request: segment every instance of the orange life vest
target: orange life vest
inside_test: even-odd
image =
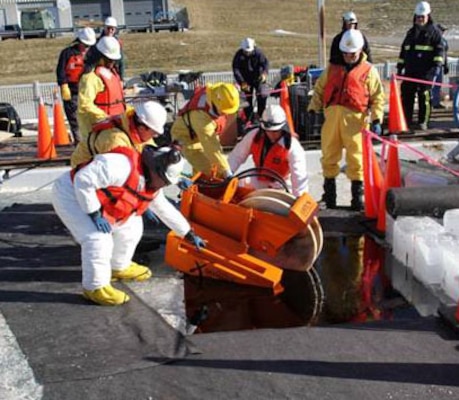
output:
[[[111,153],[117,153],[124,154],[128,157],[131,164],[131,173],[122,187],[110,187],[96,190],[97,196],[102,206],[102,215],[111,223],[126,221],[132,214],[142,215],[147,209],[149,204],[155,196],[155,192],[144,188],[140,190],[139,185],[141,175],[143,174],[141,160],[141,154],[134,149],[123,147],[119,147],[112,150]]]
[[[332,64],[330,66],[326,85],[324,91],[324,104],[325,108],[334,105],[340,105],[358,112],[365,112],[369,109],[370,96],[366,81],[372,65],[366,61],[359,64],[351,70],[347,72],[344,66]]]
[[[253,157],[256,167],[262,167],[271,169],[284,178],[288,176],[290,168],[288,160],[288,154],[289,150],[278,142],[272,144],[268,151],[263,158],[263,150],[265,142],[267,139],[265,135],[260,131],[255,137],[252,143],[250,151]],[[258,179],[267,181],[271,181],[271,178],[260,176]]]
[[[109,69],[103,66],[98,66],[95,70],[96,75],[102,79],[105,89],[97,95],[94,103],[108,115],[115,115],[122,114],[125,110],[124,94],[120,77],[114,69]]]
[[[80,53],[70,56],[65,67],[65,71],[68,83],[78,84],[80,78],[84,70],[84,54]]]

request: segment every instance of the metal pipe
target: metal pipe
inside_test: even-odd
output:
[[[319,41],[319,66],[324,69],[326,65],[326,51],[325,28],[325,0],[318,0],[317,5],[318,3],[319,35],[318,39]]]

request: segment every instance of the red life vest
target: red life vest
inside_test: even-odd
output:
[[[178,116],[182,118],[189,131],[191,139],[196,138],[196,134],[191,124],[189,112],[199,110],[206,112],[209,116],[217,125],[215,133],[219,135],[223,130],[225,126],[226,122],[226,118],[220,118],[223,116],[215,115],[211,112],[211,108],[207,102],[206,91],[206,87],[198,87],[194,92],[191,98],[178,112]]]
[[[182,116],[190,111],[197,110],[202,110],[209,113],[210,107],[207,102],[206,93],[206,87],[200,87],[196,88],[192,96],[188,102],[178,111],[178,116]]]
[[[350,71],[348,73],[344,66],[331,64],[329,68],[328,78],[324,91],[324,104],[325,108],[334,105],[340,105],[358,112],[365,112],[369,109],[370,96],[366,81],[372,65],[366,61],[359,64]]]
[[[117,153],[124,154],[128,157],[131,164],[131,173],[122,187],[110,187],[97,190],[97,196],[101,204],[103,216],[111,223],[126,221],[132,214],[142,215],[147,209],[149,204],[155,196],[155,192],[145,188],[139,191],[140,176],[143,174],[141,160],[141,154],[134,149],[123,147],[119,147],[112,150],[111,153]]]
[[[125,106],[124,95],[121,80],[119,76],[114,69],[109,69],[103,66],[98,66],[95,70],[96,75],[102,80],[105,87],[103,91],[97,94],[94,103],[108,115],[115,115],[122,114],[125,110]]]
[[[65,67],[65,71],[68,83],[78,84],[80,78],[83,72],[84,68],[84,54],[78,53],[79,54],[74,54],[70,56]]]
[[[256,167],[261,167],[268,168],[274,171],[283,178],[285,178],[289,175],[290,168],[288,160],[288,154],[289,150],[283,146],[278,141],[271,146],[263,160],[262,157],[265,140],[269,140],[263,133],[259,132],[255,137],[252,143],[250,151],[253,157]],[[273,179],[266,177],[259,177],[258,179],[266,181],[270,181]]]

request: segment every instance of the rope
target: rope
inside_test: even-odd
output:
[[[365,135],[369,135],[373,139],[380,141],[384,146],[391,146],[399,148],[404,148],[410,152],[414,153],[422,159],[424,159],[431,165],[435,166],[448,172],[457,177],[459,177],[459,171],[453,170],[455,169],[450,168],[436,160],[430,156],[424,153],[410,145],[404,142],[387,140],[387,139],[381,137],[366,129],[363,129],[362,132]]]

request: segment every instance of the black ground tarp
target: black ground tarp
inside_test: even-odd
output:
[[[81,297],[81,270],[79,260],[79,248],[70,237],[50,206],[21,206],[12,206],[0,213],[0,308],[9,326],[27,357],[37,379],[41,383],[78,379],[85,379],[114,374],[129,370],[149,367],[186,356],[190,351],[189,343],[163,320],[155,311],[144,304],[133,294],[131,302],[122,307],[99,307],[91,304]],[[130,291],[126,286],[123,290]]]

